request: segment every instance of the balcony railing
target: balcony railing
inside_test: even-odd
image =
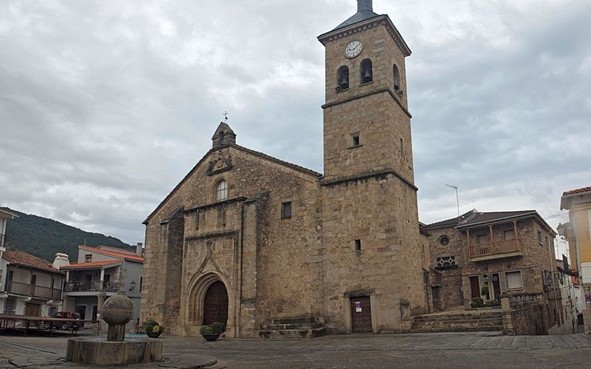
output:
[[[20,295],[28,296],[36,298],[46,299],[61,300],[61,290],[54,288],[35,285],[20,282],[10,281],[7,284],[7,292]]]
[[[469,256],[471,261],[478,261],[517,256],[522,255],[521,239],[513,239],[509,240],[495,241],[488,243],[469,245]]]
[[[119,284],[114,282],[107,282],[101,283],[97,281],[81,281],[79,282],[69,282],[65,287],[65,292],[117,292],[119,289]]]

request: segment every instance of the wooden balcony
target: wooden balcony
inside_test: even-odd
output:
[[[509,240],[505,240],[495,241],[488,243],[469,245],[469,257],[471,262],[481,261],[518,256],[522,256],[522,247],[520,239],[513,239]]]
[[[49,300],[50,299],[61,300],[61,290],[49,287],[35,285],[13,281],[8,281],[6,291],[10,293],[37,298]]]
[[[117,292],[119,288],[119,284],[114,282],[107,282],[101,283],[98,281],[75,281],[74,282],[70,282],[65,285],[64,292]]]

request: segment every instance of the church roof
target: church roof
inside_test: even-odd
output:
[[[277,164],[298,172],[317,178],[322,177],[322,174],[307,168],[281,160],[266,154],[235,144],[230,144],[225,146],[250,154],[257,157]],[[146,219],[142,224],[147,224],[149,221],[174,194],[204,162],[212,152],[217,150],[220,148],[212,148],[187,174],[156,208],[154,210]]]
[[[378,16],[378,13],[373,12],[372,5],[372,0],[358,0],[358,8],[357,13],[352,16],[337,26],[333,31],[368,19]]]

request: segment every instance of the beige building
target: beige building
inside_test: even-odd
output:
[[[357,13],[331,31],[317,37],[326,49],[326,100],[324,106],[324,175],[235,144],[237,137],[227,124],[221,123],[213,135],[211,149],[146,219],[146,257],[142,298],[142,320],[153,318],[164,324],[171,334],[196,335],[201,325],[215,321],[227,322],[229,336],[236,337],[282,334],[310,335],[323,333],[396,332],[408,328],[408,316],[429,312],[428,241],[419,231],[416,189],[414,182],[410,116],[407,103],[405,58],[411,54],[409,48],[388,16],[373,13],[371,0],[359,0]]]
[[[561,198],[561,210],[569,210],[569,222],[558,227],[559,231],[567,240],[569,244],[570,272],[576,276],[575,283],[578,286],[582,286],[582,293],[581,300],[584,301],[583,309],[580,313],[583,319],[584,329],[586,333],[591,333],[591,186],[564,192]]]

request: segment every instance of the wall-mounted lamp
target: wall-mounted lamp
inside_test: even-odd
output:
[[[137,285],[135,281],[132,281],[130,284],[129,292],[130,291],[131,291],[135,289]]]

